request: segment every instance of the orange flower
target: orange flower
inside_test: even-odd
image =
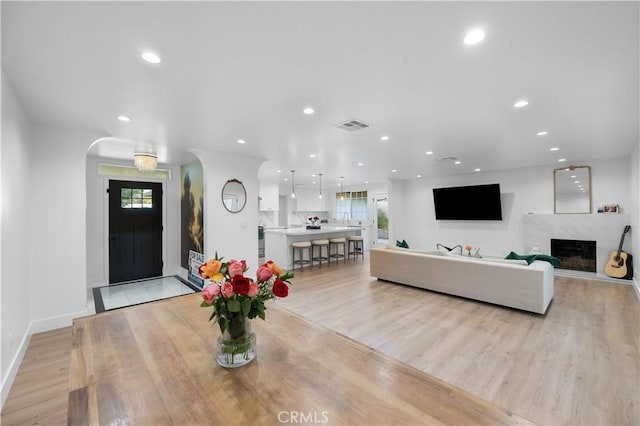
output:
[[[270,261],[266,263],[266,266],[269,267],[276,276],[281,276],[283,271],[282,270],[277,264],[272,261]]]
[[[466,245],[465,248],[465,250],[469,251],[473,249],[473,246],[469,245]]]
[[[202,277],[206,279],[209,279],[215,282],[222,282],[224,278],[223,274],[220,273],[222,263],[218,260],[212,259],[214,260],[209,260],[199,268],[199,272]]]

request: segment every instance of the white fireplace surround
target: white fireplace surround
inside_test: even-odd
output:
[[[596,263],[597,269],[596,278],[608,278],[603,272],[611,250],[617,250],[624,227],[630,224],[630,216],[626,214],[602,213],[598,214],[528,214],[523,217],[523,246],[526,254],[535,246],[539,247],[542,253],[550,254],[550,239],[596,240]],[[633,228],[626,236],[624,241],[623,250],[631,253]],[[616,280],[630,285],[631,280]],[[587,272],[579,272],[580,275],[594,275]]]

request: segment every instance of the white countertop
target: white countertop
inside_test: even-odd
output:
[[[271,229],[269,228],[265,229],[265,233],[285,235],[319,235],[329,233],[347,231],[356,231],[365,229],[363,226],[350,226],[328,225],[322,225],[320,229],[312,229],[308,230],[304,227],[283,228],[277,229]]]

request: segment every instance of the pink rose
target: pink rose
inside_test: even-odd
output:
[[[224,282],[221,287],[221,291],[222,295],[226,298],[232,297],[234,293],[233,289],[233,285],[229,282]]]
[[[267,266],[263,265],[258,268],[256,272],[257,277],[258,281],[262,282],[267,280],[273,275],[273,271]]]
[[[232,278],[237,275],[242,275],[243,271],[245,270],[245,266],[242,263],[235,260],[231,260],[227,270],[229,274]]]
[[[219,294],[220,290],[219,286],[215,283],[212,283],[206,287],[202,292],[202,296],[203,300],[209,304],[211,304],[217,295]]]
[[[255,282],[251,282],[249,285],[249,290],[247,295],[250,297],[254,297],[258,295],[259,291],[259,288],[257,283]]]

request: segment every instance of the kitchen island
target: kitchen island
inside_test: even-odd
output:
[[[265,229],[265,256],[266,260],[272,260],[286,270],[292,270],[292,252],[291,243],[301,241],[310,241],[343,237],[347,238],[356,235],[360,235],[364,228],[361,226],[348,226],[322,225],[321,229],[306,229],[305,227],[289,228]]]

